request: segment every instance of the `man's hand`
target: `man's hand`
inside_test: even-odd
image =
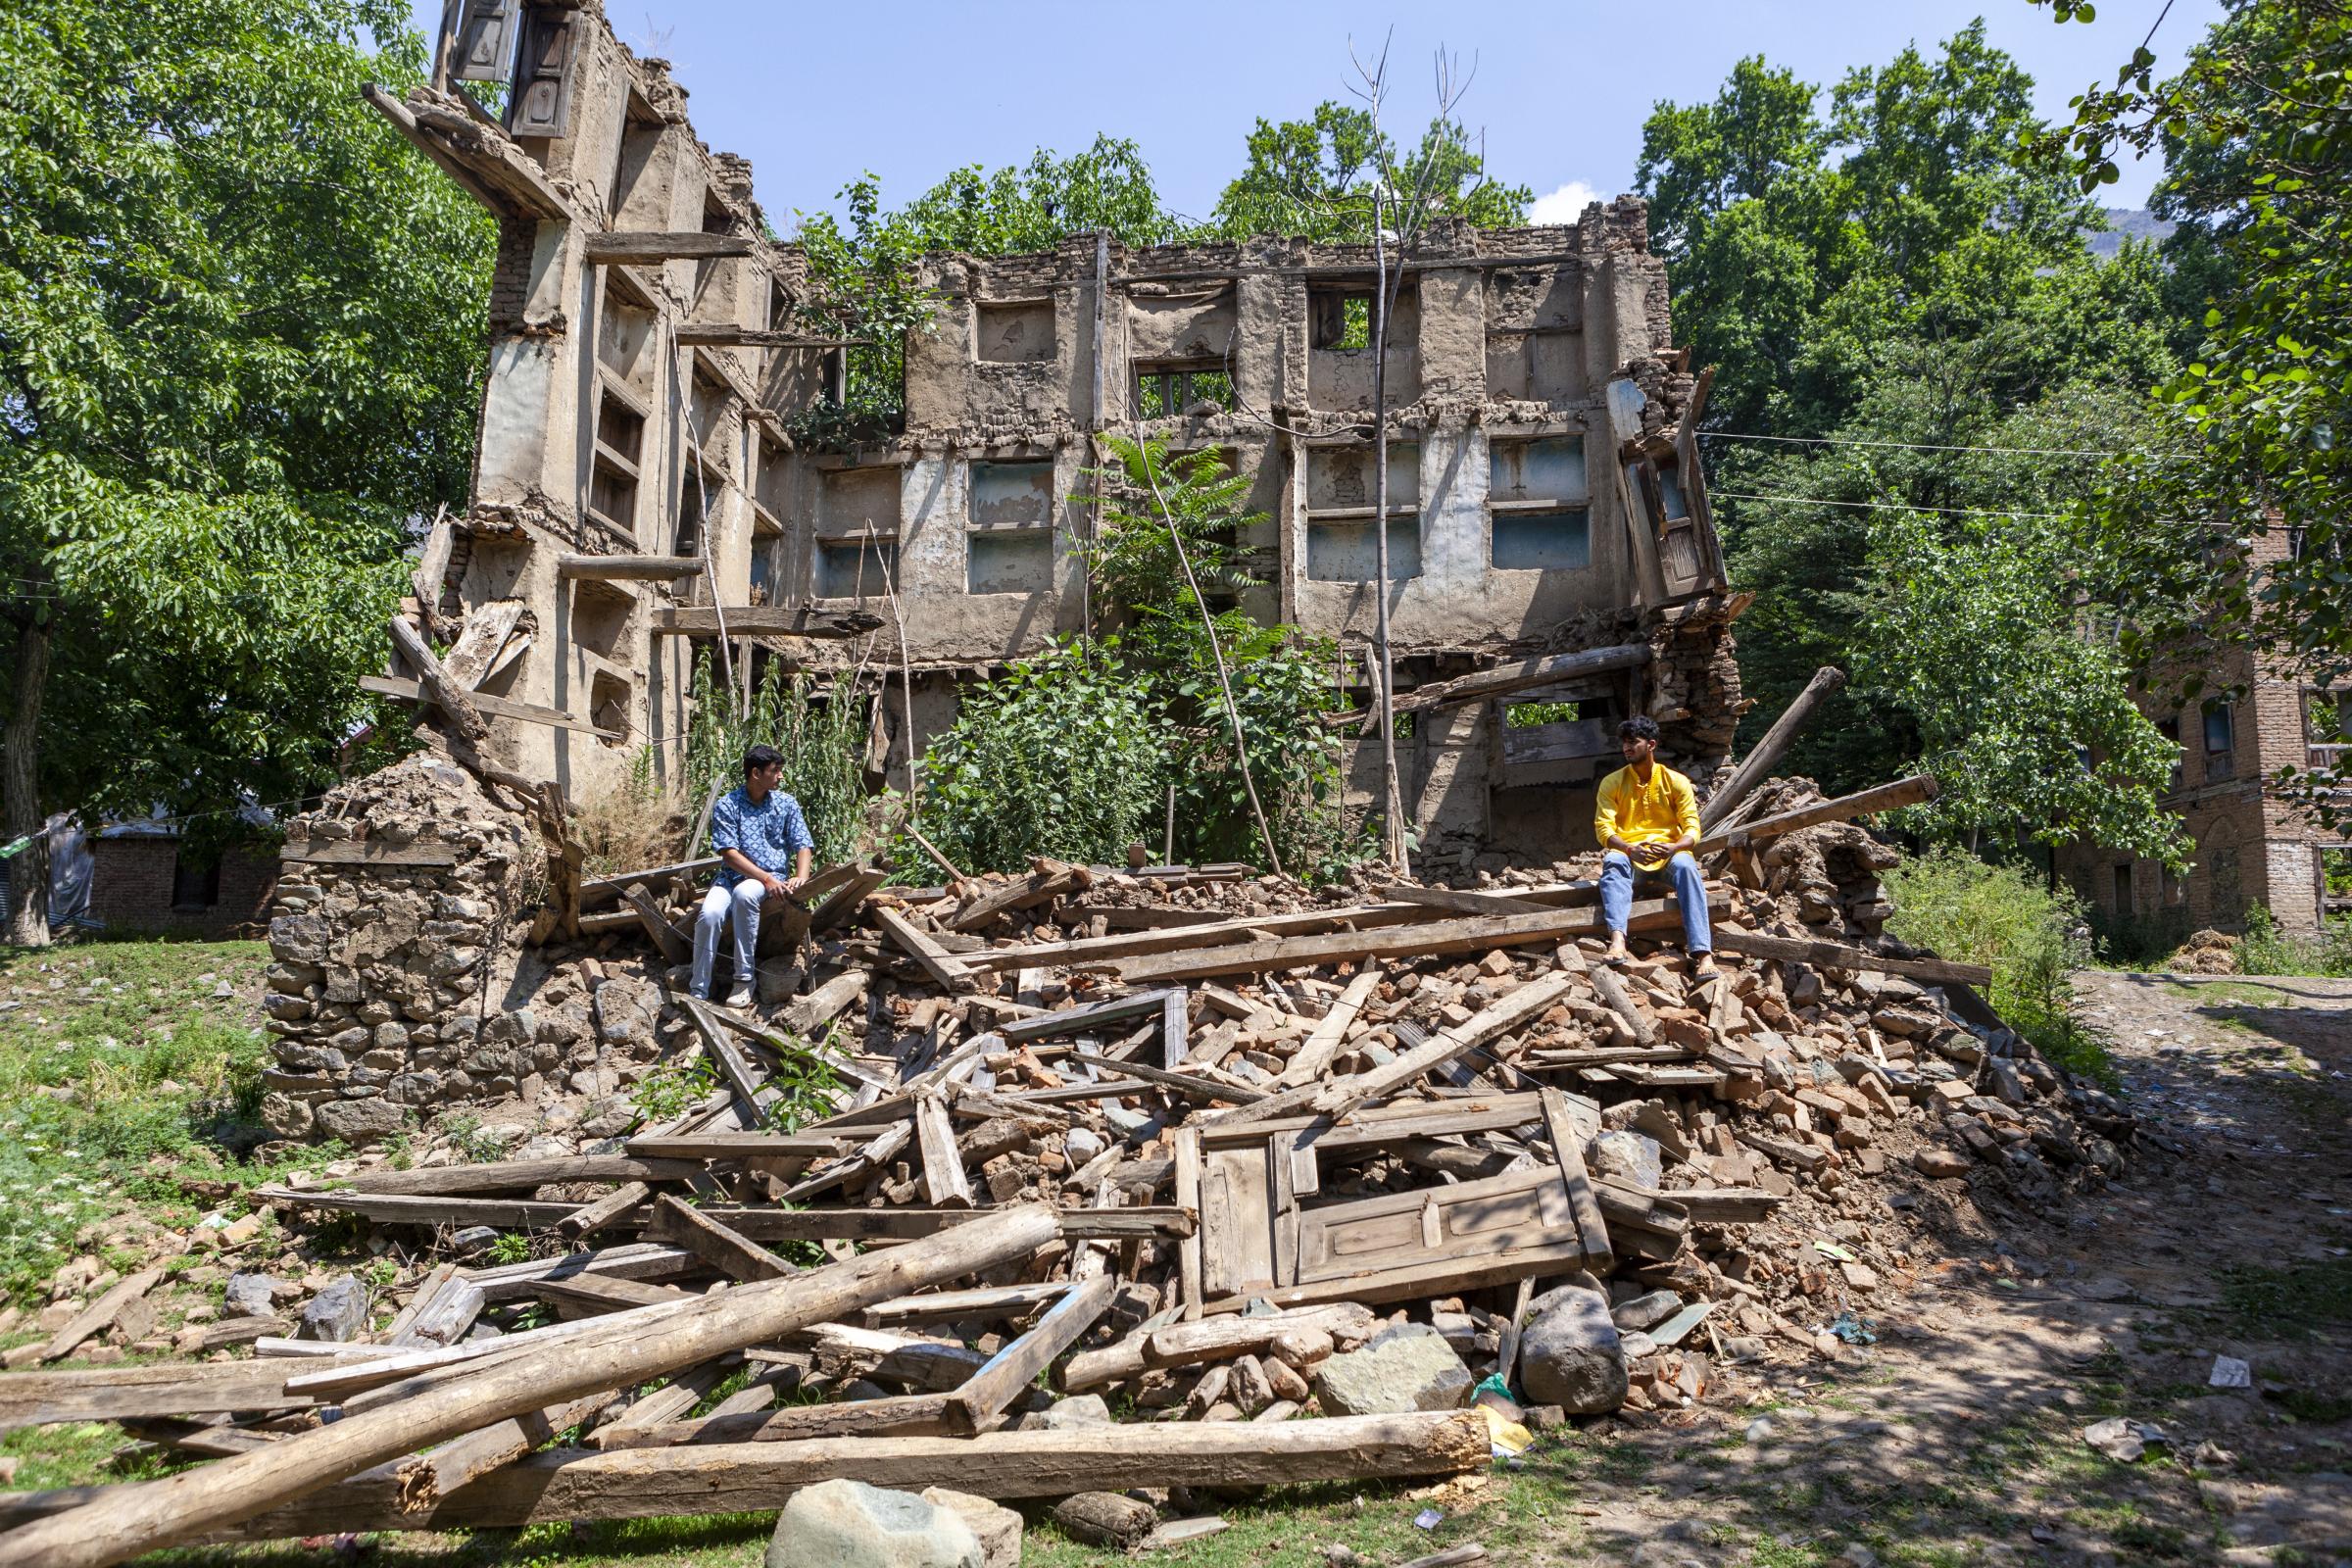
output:
[[[788,896],[799,892],[806,884],[808,879],[806,875],[797,873],[789,877],[782,879],[777,886],[777,891]]]
[[[762,871],[760,875],[760,881],[768,896],[787,897],[797,884],[788,882],[770,873]]]

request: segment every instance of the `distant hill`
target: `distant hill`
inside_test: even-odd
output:
[[[2170,236],[2178,225],[2171,220],[2156,219],[2147,209],[2103,209],[2108,227],[2104,230],[2085,233],[2085,240],[2093,255],[2102,260],[2112,259],[2119,254],[2124,239],[2158,242]]]

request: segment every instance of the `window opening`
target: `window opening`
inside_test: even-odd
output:
[[[2120,916],[2132,914],[2132,864],[2127,861],[2116,864],[2113,868],[2113,906],[2115,913]]]
[[[1222,360],[1141,366],[1137,368],[1137,408],[1140,418],[1171,417],[1193,413],[1228,411],[1236,407],[1236,389]]]
[[[2211,707],[2204,711],[2203,720],[2206,760],[2205,776],[2208,781],[2227,778],[2233,774],[2233,714],[2229,705]]]
[[[1318,290],[1313,299],[1311,348],[1332,351],[1356,351],[1371,347],[1372,291],[1366,290]]]
[[[175,852],[171,908],[175,912],[199,912],[216,906],[220,900],[220,862],[217,858],[209,864],[200,866],[193,863],[184,852]]]
[[[1054,464],[1050,461],[1020,462],[976,462],[969,465],[970,496],[967,534],[967,592],[975,594],[1035,593],[1052,587],[1053,552]]]

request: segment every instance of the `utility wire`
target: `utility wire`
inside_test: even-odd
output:
[[[1701,438],[1772,443],[1938,452],[2102,458],[2136,456],[2179,462],[2194,454],[2168,454],[2139,449],[2055,449],[1967,445],[1949,445],[1840,438],[1828,438],[1724,431],[1699,431]]]
[[[1898,502],[1871,502],[1787,495],[1770,495],[1710,489],[1709,494],[1714,498],[1873,510],[1887,510],[1959,515],[2042,518],[2064,518],[2073,514],[2067,513],[2031,511],[2013,509],[1937,507]],[[2222,520],[2194,520],[2161,518],[2148,520],[2156,525],[2230,528],[2237,525]]]

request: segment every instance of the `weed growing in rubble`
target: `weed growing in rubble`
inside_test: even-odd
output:
[[[1957,961],[1988,965],[1994,972],[1988,1000],[2001,1016],[2054,1064],[2112,1089],[2118,1080],[2102,1036],[2080,1017],[2071,974],[2090,961],[2081,901],[2068,889],[2047,887],[2019,867],[1994,865],[1954,848],[1940,847],[1886,871],[1885,888],[1897,908],[1886,928],[1900,940]]]
[[[807,671],[786,676],[779,663],[771,661],[754,692],[748,714],[715,682],[708,651],[698,655],[692,691],[692,720],[688,743],[687,795],[696,812],[712,787],[740,785],[743,753],[754,743],[774,746],[784,759],[783,789],[801,805],[820,864],[836,864],[854,857],[865,800],[864,776],[868,704],[847,679],[820,693]]]

